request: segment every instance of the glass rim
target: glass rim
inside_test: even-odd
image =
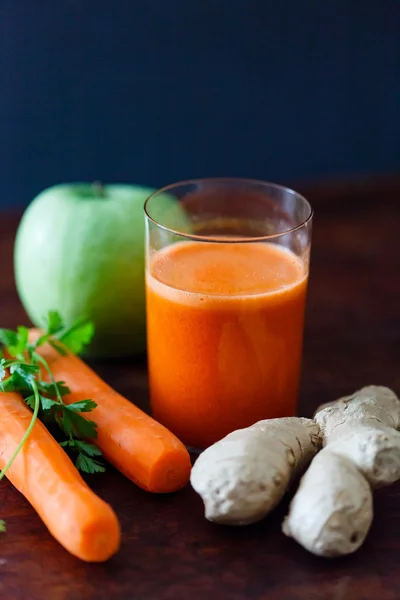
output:
[[[291,188],[277,183],[257,179],[234,177],[211,177],[209,178],[198,178],[183,180],[175,183],[169,184],[154,191],[146,199],[143,208],[146,218],[159,228],[171,234],[179,236],[188,240],[194,241],[216,243],[248,243],[261,242],[275,239],[288,234],[293,233],[302,228],[312,221],[314,211],[309,201],[303,195]],[[155,219],[150,215],[148,208],[148,204],[154,197],[167,192],[176,187],[186,185],[200,183],[198,182],[220,183],[224,182],[268,186],[277,190],[288,192],[304,202],[309,212],[308,216],[300,223],[281,232],[260,236],[244,237],[235,237],[235,239],[217,239],[210,235],[203,235],[184,233],[166,226]]]

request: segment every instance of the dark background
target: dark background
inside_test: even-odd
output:
[[[388,173],[400,170],[400,6],[399,0],[282,1],[262,0],[0,0],[0,207],[22,206],[43,188],[60,181],[79,180],[129,181],[157,186],[188,177],[226,175],[254,177],[283,182]]]

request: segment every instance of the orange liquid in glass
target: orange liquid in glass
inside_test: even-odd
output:
[[[302,262],[289,250],[270,243],[238,243],[180,242],[158,252],[151,259],[146,283],[147,297],[148,359],[152,410],[155,418],[172,430],[187,445],[204,448],[236,429],[248,426],[261,419],[294,415],[296,410],[301,358],[307,279]]]

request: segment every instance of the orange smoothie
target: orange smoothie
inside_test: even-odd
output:
[[[292,252],[276,244],[256,242],[249,243],[199,242],[178,242],[155,253],[149,262],[146,279],[147,301],[148,356],[152,411],[156,419],[168,427],[187,445],[204,448],[236,429],[248,426],[261,419],[294,415],[296,410],[302,347],[303,326],[307,281],[303,264]]]

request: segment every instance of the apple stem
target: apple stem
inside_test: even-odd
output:
[[[100,181],[95,181],[92,183],[92,187],[95,193],[100,197],[106,197],[106,193],[104,184]]]

